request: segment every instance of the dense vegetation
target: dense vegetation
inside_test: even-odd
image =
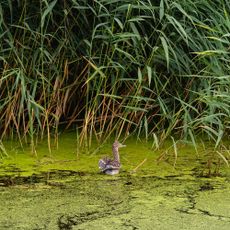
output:
[[[226,0],[92,0],[45,0],[35,1],[25,0],[15,1],[3,0],[0,4],[0,124],[1,138],[17,134],[20,140],[29,135],[32,142],[44,135],[58,134],[60,127],[65,128],[74,127],[79,131],[80,141],[94,137],[100,140],[113,134],[120,135],[133,133],[137,135],[154,136],[161,140],[174,133],[189,139],[195,144],[195,135],[206,134],[218,144],[229,129],[230,115],[230,62],[229,50],[230,34],[230,3]]]

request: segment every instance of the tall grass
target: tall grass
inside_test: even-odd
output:
[[[226,0],[205,1],[179,0],[161,0],[157,1],[143,0],[96,0],[92,1],[78,0],[50,1],[46,0],[34,1],[24,0],[15,2],[4,0],[0,2],[0,122],[1,138],[17,134],[20,141],[30,137],[33,152],[38,139],[46,135],[50,147],[50,139],[53,134],[57,143],[60,127],[78,127],[80,131],[79,136],[80,143],[90,142],[94,136],[98,141],[103,140],[113,134],[117,136],[134,134],[138,136],[157,137],[162,141],[172,133],[176,133],[196,144],[196,134],[205,134],[216,142],[216,147],[229,129],[230,83],[229,66],[230,16],[230,3]]]

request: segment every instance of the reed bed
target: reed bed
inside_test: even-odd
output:
[[[160,0],[156,1],[144,0],[65,0],[13,1],[3,0],[0,4],[0,138],[17,136],[20,141],[28,139],[34,147],[39,139],[46,137],[50,147],[50,139],[53,135],[57,140],[60,130],[71,128],[77,129],[80,145],[85,141],[89,144],[93,137],[100,141],[112,135],[120,136],[133,134],[138,137],[153,138],[162,141],[173,133],[188,139],[195,145],[197,135],[205,135],[214,140],[217,146],[228,133],[230,118],[229,110],[230,102],[229,48],[230,40],[230,3],[226,0],[209,1],[205,0]]]

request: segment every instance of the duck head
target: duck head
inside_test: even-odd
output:
[[[116,140],[113,144],[113,149],[118,149],[124,147],[125,147],[127,146],[120,143],[120,142]]]

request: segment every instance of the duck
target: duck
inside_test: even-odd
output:
[[[108,175],[113,175],[118,174],[121,167],[119,151],[118,152],[119,148],[125,147],[127,146],[122,144],[118,141],[116,139],[112,146],[113,158],[114,159],[111,159],[107,157],[100,159],[98,163],[99,169],[100,169],[102,173],[104,173]]]

